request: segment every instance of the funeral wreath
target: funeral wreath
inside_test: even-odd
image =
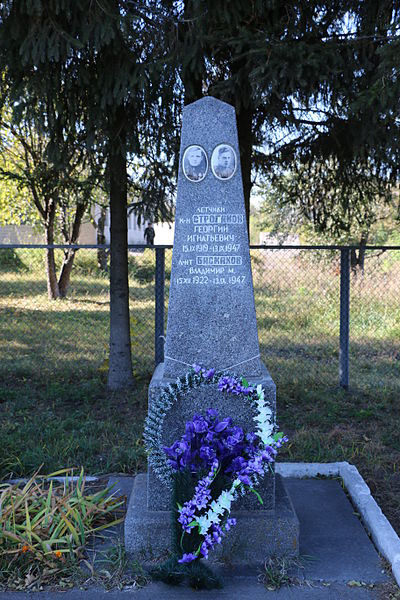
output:
[[[236,520],[230,516],[232,503],[239,497],[250,491],[255,494],[262,504],[262,499],[257,490],[260,479],[270,470],[279,448],[288,440],[281,432],[277,432],[271,408],[266,401],[262,385],[252,386],[243,378],[194,365],[192,370],[173,384],[164,389],[159,399],[150,407],[145,426],[144,438],[149,456],[149,462],[155,472],[172,491],[173,502],[172,511],[174,539],[173,544],[173,558],[157,570],[158,578],[171,583],[179,583],[187,574],[192,587],[218,587],[221,583],[199,560],[207,558],[214,545],[220,544],[228,531],[236,524]],[[222,394],[246,395],[254,410],[254,431],[246,432],[234,422],[231,416],[221,415],[211,406],[203,414],[196,414],[186,423],[184,434],[169,447],[162,445],[163,420],[171,407],[190,391],[202,386],[216,384]]]

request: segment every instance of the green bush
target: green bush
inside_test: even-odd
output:
[[[38,273],[42,274],[45,269],[45,249],[31,248],[20,248],[16,250],[16,252],[19,258],[25,266],[27,271],[34,273]],[[61,264],[60,257],[60,250],[55,252],[56,261],[57,265]]]
[[[141,283],[149,283],[153,281],[155,277],[155,250],[145,250],[141,255],[130,258],[134,265],[132,269],[131,273],[135,279]]]
[[[5,248],[0,250],[0,270],[5,271],[26,271],[27,269],[26,265],[21,259],[18,254],[16,250],[12,248]]]
[[[76,252],[74,261],[74,265],[73,269],[75,274],[90,275],[98,275],[102,273],[101,269],[99,269],[97,261],[97,252],[95,249],[91,250],[81,250],[81,249]]]

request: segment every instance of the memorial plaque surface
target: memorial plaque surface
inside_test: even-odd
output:
[[[213,98],[207,97],[185,107],[183,119],[173,255],[165,353],[164,377],[174,377],[186,372],[193,363],[237,372],[249,376],[259,376],[261,372],[254,300],[236,124],[234,107]]]

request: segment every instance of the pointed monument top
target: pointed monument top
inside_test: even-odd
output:
[[[232,105],[227,103],[212,96],[205,96],[185,106],[184,109],[201,106],[203,105],[211,107],[212,106],[219,106],[229,110],[235,110]]]
[[[261,370],[248,241],[235,112],[234,107],[213,97],[205,97],[185,107],[183,116],[175,225],[175,232],[165,351],[165,376],[173,377],[185,372],[194,363],[216,368],[220,370],[239,371],[247,376],[260,376]]]

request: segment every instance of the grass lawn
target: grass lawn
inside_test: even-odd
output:
[[[42,251],[22,251],[5,261],[0,252],[0,478],[29,475],[43,463],[43,473],[69,466],[84,466],[86,472],[95,474],[114,472],[135,473],[145,469],[145,454],[140,437],[146,410],[147,387],[154,367],[154,258],[151,250],[130,256],[130,271],[132,348],[136,387],[129,395],[108,395],[105,388],[109,313],[108,278],[96,270],[94,253],[79,251],[68,299],[55,302],[47,300]],[[253,274],[261,353],[277,385],[279,425],[291,438],[279,460],[300,461],[349,461],[357,466],[385,513],[400,534],[400,436],[399,417],[400,383],[400,314],[398,308],[400,279],[400,252],[368,259],[365,275],[351,282],[350,392],[338,388],[339,277],[337,261],[318,260],[309,252],[290,256],[280,249],[274,252],[253,251]],[[167,251],[166,263],[170,263],[171,252]]]

